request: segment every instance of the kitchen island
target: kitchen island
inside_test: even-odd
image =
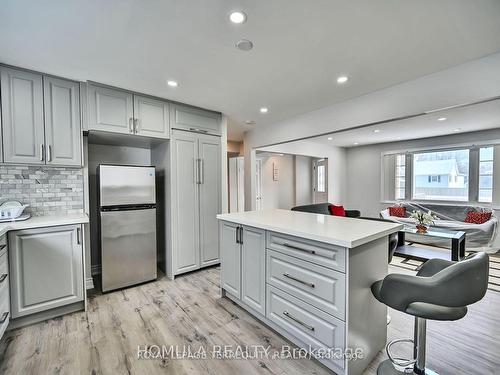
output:
[[[372,296],[370,287],[373,282],[383,278],[388,272],[388,236],[402,229],[402,225],[398,224],[276,209],[217,215],[219,221],[221,266],[221,295],[232,300],[299,347],[305,348],[315,354],[317,359],[337,374],[361,374],[378,352],[384,348],[387,339],[386,320],[387,309]]]

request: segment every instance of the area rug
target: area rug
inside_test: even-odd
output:
[[[490,254],[490,263],[489,278],[488,289],[496,292],[500,292],[500,254],[496,253],[497,254]],[[402,257],[395,255],[390,265],[412,271],[417,271],[423,262],[418,260],[407,258]]]

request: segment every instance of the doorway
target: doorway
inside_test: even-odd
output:
[[[313,159],[313,203],[326,203],[328,200],[328,159],[325,158],[321,159]]]
[[[262,160],[260,159],[256,159],[256,177],[255,175],[256,181],[256,210],[262,210]]]

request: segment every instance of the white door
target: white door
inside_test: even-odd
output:
[[[328,159],[314,159],[313,162],[313,183],[314,199],[314,203],[326,203],[328,200]]]
[[[198,182],[197,168],[198,150],[198,138],[196,134],[180,131],[174,131],[172,134],[172,140],[171,144],[172,150],[172,213],[174,261],[174,273],[177,274],[198,269],[200,264],[199,229],[199,205]]]
[[[200,228],[200,246],[201,266],[206,266],[220,262],[219,257],[219,242],[217,214],[221,213],[221,167],[220,144],[220,137],[207,135],[198,135],[199,140],[198,151],[198,168],[199,202],[200,208],[199,212]]]
[[[256,210],[261,210],[263,209],[262,198],[262,160],[260,159],[256,159],[256,206]]]
[[[244,157],[230,157],[229,160],[229,174],[228,172],[229,180],[229,212],[231,213],[244,211]]]

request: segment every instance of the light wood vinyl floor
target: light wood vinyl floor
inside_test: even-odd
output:
[[[269,345],[278,349],[289,343],[229,300],[219,298],[219,268],[210,268],[179,277],[173,283],[164,277],[154,282],[116,292],[90,297],[87,312],[80,312],[8,332],[0,343],[0,374],[12,375],[45,374],[256,374],[280,375],[331,374],[328,370],[313,360],[274,360],[270,359],[248,360],[209,360],[137,359],[137,346],[183,344],[208,348],[214,345]],[[428,365],[442,374],[487,375],[500,373],[500,293],[489,292],[484,300],[470,307],[468,316],[458,322],[428,322]],[[392,321],[388,329],[389,339],[412,336],[413,319],[391,309]],[[375,375],[377,364],[386,357],[381,352],[364,374]],[[391,267],[392,272],[406,272],[398,268]]]

